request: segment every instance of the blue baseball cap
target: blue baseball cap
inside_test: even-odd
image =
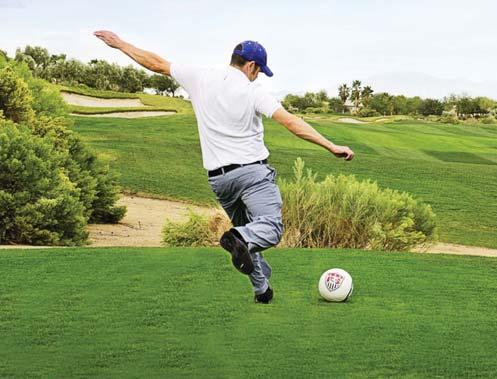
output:
[[[273,77],[273,73],[267,65],[267,54],[265,49],[262,45],[255,41],[246,40],[240,43],[242,49],[235,49],[232,53],[242,57],[248,61],[254,61],[260,68],[263,73],[269,77]]]

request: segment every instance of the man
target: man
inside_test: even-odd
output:
[[[95,35],[111,47],[119,49],[141,65],[155,72],[171,76],[189,93],[197,120],[204,167],[208,172],[208,180],[220,203],[230,218],[234,227],[222,235],[220,245],[231,254],[234,267],[249,277],[254,289],[256,302],[268,304],[273,298],[273,290],[269,283],[271,269],[260,252],[278,244],[283,232],[281,213],[282,202],[280,192],[275,182],[276,170],[266,163],[269,153],[263,142],[262,115],[273,119],[301,138],[322,146],[337,157],[351,160],[355,154],[348,147],[335,145],[322,136],[307,123],[286,111],[277,100],[254,82],[261,72],[270,77],[274,75],[268,66],[266,50],[257,42],[245,41],[235,47],[228,67],[221,69],[207,69],[172,63],[153,53],[142,50],[122,40],[114,33],[107,31],[96,31]]]

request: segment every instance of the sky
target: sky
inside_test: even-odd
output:
[[[248,39],[259,41],[268,51],[268,65],[275,74],[272,78],[261,77],[260,82],[274,94],[301,93],[323,89],[335,97],[339,84],[358,79],[378,92],[440,98],[451,93],[497,97],[497,2],[484,0],[461,1],[457,0],[364,0],[318,1],[242,0],[220,1],[101,0],[69,1],[43,0],[0,0],[0,47],[13,57],[16,48],[31,45],[45,46],[51,53],[62,53],[85,62],[97,58],[125,65],[134,63],[118,50],[111,49],[91,34],[96,30],[111,30],[133,45],[156,53],[171,61],[206,66],[222,66],[228,64],[234,45]]]

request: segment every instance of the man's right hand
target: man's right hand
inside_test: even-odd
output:
[[[339,158],[343,158],[347,161],[348,161],[352,160],[354,156],[354,152],[347,146],[343,146],[335,145],[334,146],[331,150],[331,151],[335,156]]]
[[[124,41],[123,41],[114,33],[110,31],[100,30],[102,31],[95,31],[94,34],[95,36],[103,41],[109,46],[113,48],[118,48],[118,49],[123,45]]]

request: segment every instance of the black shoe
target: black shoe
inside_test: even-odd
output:
[[[246,243],[238,237],[231,230],[224,233],[220,240],[220,245],[226,250],[231,253],[232,257],[232,262],[235,268],[242,273],[248,275],[252,273],[254,269],[254,265],[247,247]]]
[[[259,295],[255,295],[254,298],[255,303],[260,303],[267,304],[272,300],[273,296],[273,291],[271,287],[269,286],[265,293]]]

